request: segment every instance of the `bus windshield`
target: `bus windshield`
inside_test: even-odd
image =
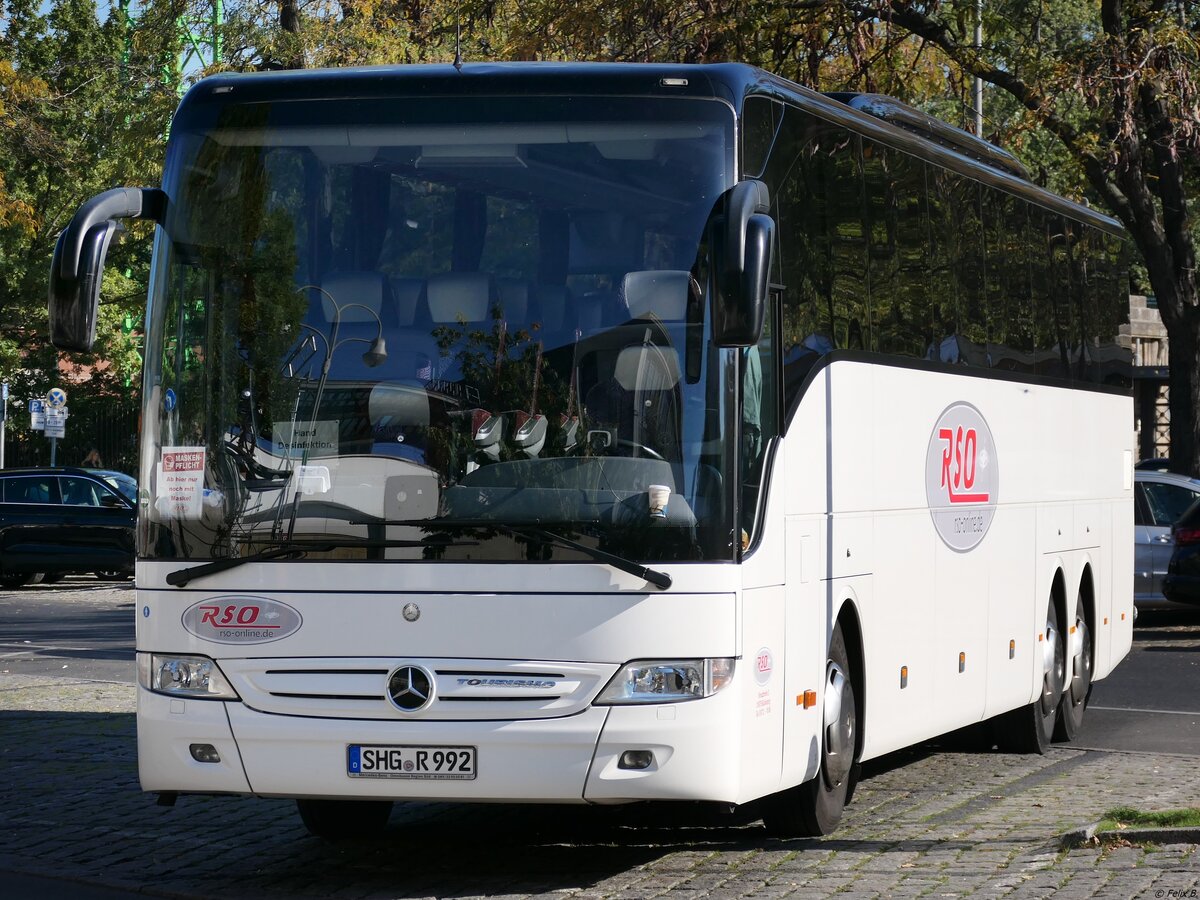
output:
[[[159,236],[147,329],[147,383],[141,481],[149,490],[139,529],[142,556],[181,559],[237,558],[310,539],[314,554],[352,559],[442,560],[587,559],[571,542],[643,562],[734,559],[733,460],[736,397],[727,390],[738,354],[712,345],[709,323],[709,236],[715,204],[732,181],[734,114],[714,100],[640,98],[462,97],[210,104],[201,115],[176,120],[165,181],[169,213]]]

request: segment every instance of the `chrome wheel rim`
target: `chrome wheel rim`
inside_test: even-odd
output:
[[[829,788],[837,787],[848,777],[853,761],[856,723],[853,686],[840,665],[830,660],[828,665],[824,704],[825,739],[824,744],[824,772]]]
[[[1049,716],[1055,713],[1064,686],[1065,674],[1065,663],[1063,647],[1056,628],[1048,616],[1046,624],[1045,641],[1043,661],[1044,669],[1043,688],[1041,702],[1042,715]]]
[[[1070,690],[1073,703],[1077,706],[1085,701],[1090,686],[1092,671],[1092,654],[1089,631],[1085,620],[1080,616],[1076,621],[1076,639],[1078,643],[1078,651],[1073,658],[1073,670]]]

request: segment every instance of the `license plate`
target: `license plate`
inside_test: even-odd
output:
[[[347,774],[351,777],[409,779],[473,780],[476,776],[476,748],[469,746],[364,745],[348,745]]]

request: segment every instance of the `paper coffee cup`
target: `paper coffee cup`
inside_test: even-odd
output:
[[[648,486],[648,496],[649,514],[651,517],[666,518],[666,512],[671,490],[669,486],[652,484]]]

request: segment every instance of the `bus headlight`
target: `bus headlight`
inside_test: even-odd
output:
[[[635,661],[627,664],[615,675],[594,703],[601,705],[678,702],[705,698],[714,694],[732,681],[735,661],[732,657],[707,659]]]
[[[214,660],[203,656],[145,653],[137,653],[137,664],[139,683],[146,689],[166,695],[199,699],[238,700],[238,696]]]

